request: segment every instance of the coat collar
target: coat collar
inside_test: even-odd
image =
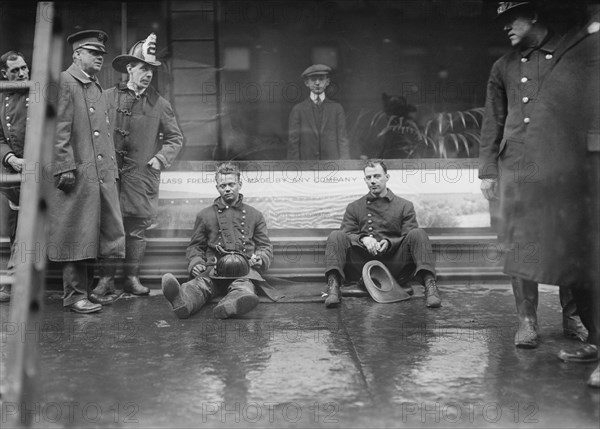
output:
[[[390,188],[387,188],[387,192],[386,196],[381,198],[377,197],[373,197],[370,192],[366,195],[367,202],[368,201],[373,201],[379,199],[385,199],[391,202],[395,197],[395,195]]]
[[[600,12],[596,11],[591,14],[590,18],[583,26],[574,28],[566,34],[565,34],[561,40],[560,46],[557,51],[557,57],[559,58],[571,48],[587,37],[598,32],[600,17]]]
[[[73,63],[67,70],[68,73],[72,75],[75,79],[79,81],[83,84],[85,85],[89,84],[93,82],[101,89],[102,89],[100,85],[97,80],[93,81],[91,80],[89,76],[80,69],[77,65]]]
[[[538,50],[547,54],[553,54],[556,50],[561,39],[560,37],[551,31],[550,30],[544,39],[539,46],[526,48],[519,51],[522,57],[528,58],[533,51]]]
[[[222,197],[217,197],[214,201],[213,205],[214,205],[219,209],[226,209],[227,207],[240,208],[241,208],[244,203],[243,200],[243,193],[242,195],[240,192],[238,201],[233,205],[229,206],[226,206],[223,202],[221,198]]]
[[[146,97],[147,101],[152,105],[155,105],[158,98],[158,93],[152,86],[148,86],[148,87],[139,97]],[[127,86],[127,82],[119,82],[116,86],[118,91],[123,92],[131,92]]]

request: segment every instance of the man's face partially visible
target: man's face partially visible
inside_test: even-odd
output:
[[[310,90],[312,92],[318,95],[324,92],[330,82],[329,78],[328,78],[327,74],[317,74],[307,77],[305,80],[305,84]]]
[[[3,76],[9,81],[24,81],[29,80],[29,69],[24,59],[20,56],[15,60],[7,60],[7,65],[6,70],[2,71]]]
[[[218,174],[216,180],[217,184],[216,186],[219,193],[221,197],[226,204],[231,204],[235,203],[238,199],[239,195],[242,185],[238,178],[236,174]]]
[[[507,35],[513,47],[522,45],[527,46],[530,34],[534,24],[531,17],[519,14],[512,14],[506,18],[505,17],[503,29],[507,32]]]
[[[386,185],[389,178],[388,174],[384,172],[383,167],[379,164],[377,164],[373,167],[366,167],[364,170],[364,180],[368,187],[370,192],[374,197],[378,197],[384,194],[387,189]]]
[[[101,70],[103,63],[104,58],[102,52],[94,50],[83,48],[79,48],[76,52],[76,58],[77,58],[79,67],[90,76],[93,76]]]

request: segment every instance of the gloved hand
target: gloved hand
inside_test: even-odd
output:
[[[59,177],[57,188],[64,192],[70,192],[75,186],[75,175],[74,171],[67,171],[60,174]]]

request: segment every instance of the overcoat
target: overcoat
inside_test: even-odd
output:
[[[311,98],[307,99],[294,106],[289,116],[288,160],[333,160],[350,158],[349,141],[347,136],[345,114],[341,105],[335,101],[325,98],[322,104],[322,116],[318,117],[317,108]]]
[[[506,260],[505,273],[549,284],[557,284],[575,287],[591,283],[599,287],[598,278],[600,235],[599,187],[600,148],[600,14],[596,13],[587,24],[566,34],[557,49],[551,71],[540,89],[539,101],[535,106],[526,138],[528,142],[523,155],[523,160],[532,172],[530,179],[518,185],[511,239],[518,250]]]
[[[118,198],[117,183],[118,172],[114,148],[111,135],[106,100],[102,88],[96,81],[92,81],[77,65],[73,64],[61,74],[60,79],[56,134],[54,148],[54,161],[52,171],[44,171],[44,176],[52,178],[53,173],[56,184],[60,173],[74,170],[76,177],[74,189],[64,192],[55,186],[49,198],[49,209],[50,223],[47,253],[51,261],[75,261],[97,258],[123,258],[125,246],[124,232]]]
[[[141,96],[136,96],[123,82],[106,91],[110,120],[113,131],[114,142],[120,174],[120,203],[123,216],[147,218],[154,216],[158,206],[158,197],[160,181],[160,170],[153,169],[147,163],[152,157],[156,157],[164,168],[169,168],[183,145],[183,136],[177,123],[171,104],[151,87],[147,88]]]
[[[555,50],[560,38],[550,32],[538,49],[530,48],[514,50],[497,60],[492,67],[487,86],[485,112],[481,135],[479,177],[498,179],[499,208],[500,212],[498,230],[499,240],[505,243],[510,233],[507,229],[511,226],[509,215],[513,212],[515,189],[519,182],[526,179],[529,173],[521,163],[523,150],[529,143],[526,138],[527,130],[531,123],[531,115],[537,103],[539,89],[550,69]]]

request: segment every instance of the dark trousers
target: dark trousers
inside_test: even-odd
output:
[[[578,314],[583,324],[588,331],[588,337],[587,342],[600,347],[600,290],[597,284],[587,287],[571,287],[571,292],[576,305]]]
[[[126,243],[125,268],[126,275],[136,275],[140,264],[144,256],[146,248],[146,231],[152,222],[149,218],[133,217],[123,217],[123,223],[125,234]]]
[[[223,280],[213,280],[208,277],[196,277],[181,285],[181,296],[185,306],[188,309],[190,316],[198,312],[202,307],[206,303],[214,296],[226,295],[223,299],[227,299],[227,295],[235,291],[256,294],[256,289],[251,280],[247,279]]]
[[[63,284],[63,306],[67,306],[84,299],[88,299],[88,289],[92,279],[93,279],[93,263],[84,260],[78,261],[64,262],[62,266]]]
[[[428,271],[435,277],[435,258],[429,238],[423,229],[418,228],[410,231],[395,251],[388,251],[380,256],[373,256],[363,247],[352,244],[347,234],[340,230],[333,231],[328,237],[326,247],[326,273],[335,270],[339,272],[343,279],[350,281],[356,281],[361,277],[364,264],[369,261],[376,259],[380,261],[387,267],[394,278],[400,283],[405,283],[414,278],[416,274],[423,270]],[[416,279],[422,283],[424,279]]]
[[[17,263],[18,258],[16,254],[18,247],[16,241],[16,236],[18,221],[19,210],[11,207],[7,207],[6,214],[6,226],[8,231],[11,249],[10,258],[7,265],[7,270],[12,271]],[[10,205],[18,207],[20,202],[20,186],[9,186],[0,188],[0,193],[2,193],[10,203]]]

